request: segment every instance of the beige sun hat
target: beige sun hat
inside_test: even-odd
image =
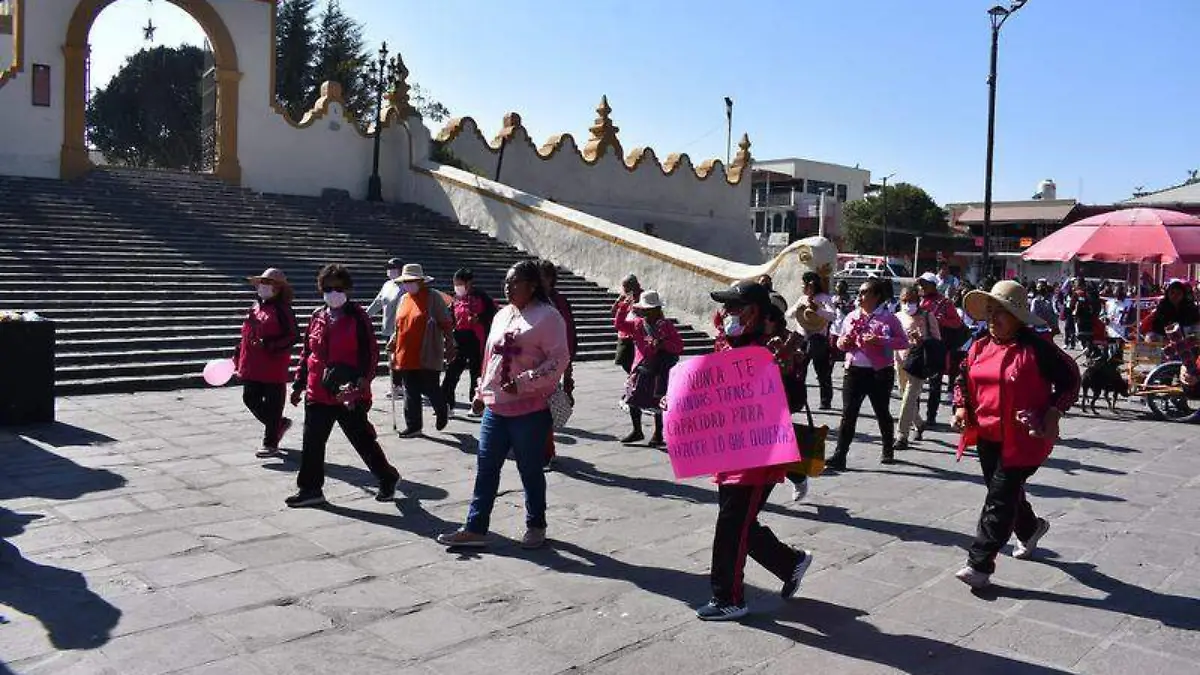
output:
[[[1037,327],[1044,326],[1045,322],[1029,310],[1028,293],[1024,286],[1014,281],[1005,280],[996,283],[990,292],[979,290],[973,290],[964,297],[963,304],[966,313],[972,318],[978,321],[988,321],[990,305],[997,305],[1013,315],[1025,325]]]
[[[248,282],[255,285],[268,282],[274,283],[280,285],[290,285],[284,272],[277,268],[268,268],[261,275],[247,277]]]
[[[427,283],[434,281],[434,277],[426,276],[424,272],[421,264],[410,263],[403,266],[400,276],[397,281],[404,282],[421,281]]]
[[[632,306],[642,310],[657,309],[661,309],[663,305],[659,293],[655,290],[643,290],[639,301],[632,305]]]

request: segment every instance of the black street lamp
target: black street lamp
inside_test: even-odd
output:
[[[376,95],[376,101],[374,121],[372,174],[369,179],[367,195],[367,201],[382,201],[382,186],[379,171],[382,123],[382,103],[388,89],[393,88],[400,78],[402,66],[395,56],[389,62],[387,45],[384,41],[379,50],[377,63],[366,79],[366,84],[373,89]]]
[[[1012,0],[1008,8],[998,5],[988,10],[992,28],[991,39],[990,68],[988,80],[989,92],[984,207],[984,220],[982,228],[982,242],[980,264],[981,278],[986,278],[988,274],[990,250],[989,237],[991,220],[995,119],[998,41],[1000,28],[1010,16],[1026,4],[1027,0]]]
[[[895,172],[882,178],[882,186],[881,190],[882,198],[882,219],[883,241],[883,253],[885,268],[890,274],[890,270],[888,252],[888,231],[887,186],[888,180],[895,176]]]

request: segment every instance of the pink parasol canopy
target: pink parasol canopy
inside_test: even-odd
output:
[[[1021,257],[1026,260],[1043,261],[1067,261],[1072,260],[1129,263],[1200,263],[1200,218],[1176,211],[1150,208],[1136,208],[1112,211],[1078,221],[1050,235],[1025,251]]]

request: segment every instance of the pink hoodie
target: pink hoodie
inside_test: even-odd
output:
[[[532,300],[522,311],[510,304],[499,310],[494,319],[484,352],[484,370],[480,380],[479,396],[494,413],[506,417],[516,417],[548,409],[547,399],[554,391],[570,363],[570,352],[565,321],[553,305]],[[516,393],[507,393],[501,386],[510,379],[516,383]]]

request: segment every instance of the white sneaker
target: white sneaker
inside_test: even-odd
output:
[[[968,565],[959,570],[955,575],[955,577],[972,588],[977,590],[987,587],[990,583],[990,575],[976,570]]]
[[[799,483],[792,483],[792,502],[797,503],[803,501],[808,493],[808,480],[805,480]]]
[[[1048,532],[1050,526],[1048,521],[1043,518],[1038,518],[1038,523],[1037,528],[1032,536],[1025,541],[1019,541],[1015,547],[1012,554],[1015,559],[1026,560],[1031,559],[1040,539]]]

